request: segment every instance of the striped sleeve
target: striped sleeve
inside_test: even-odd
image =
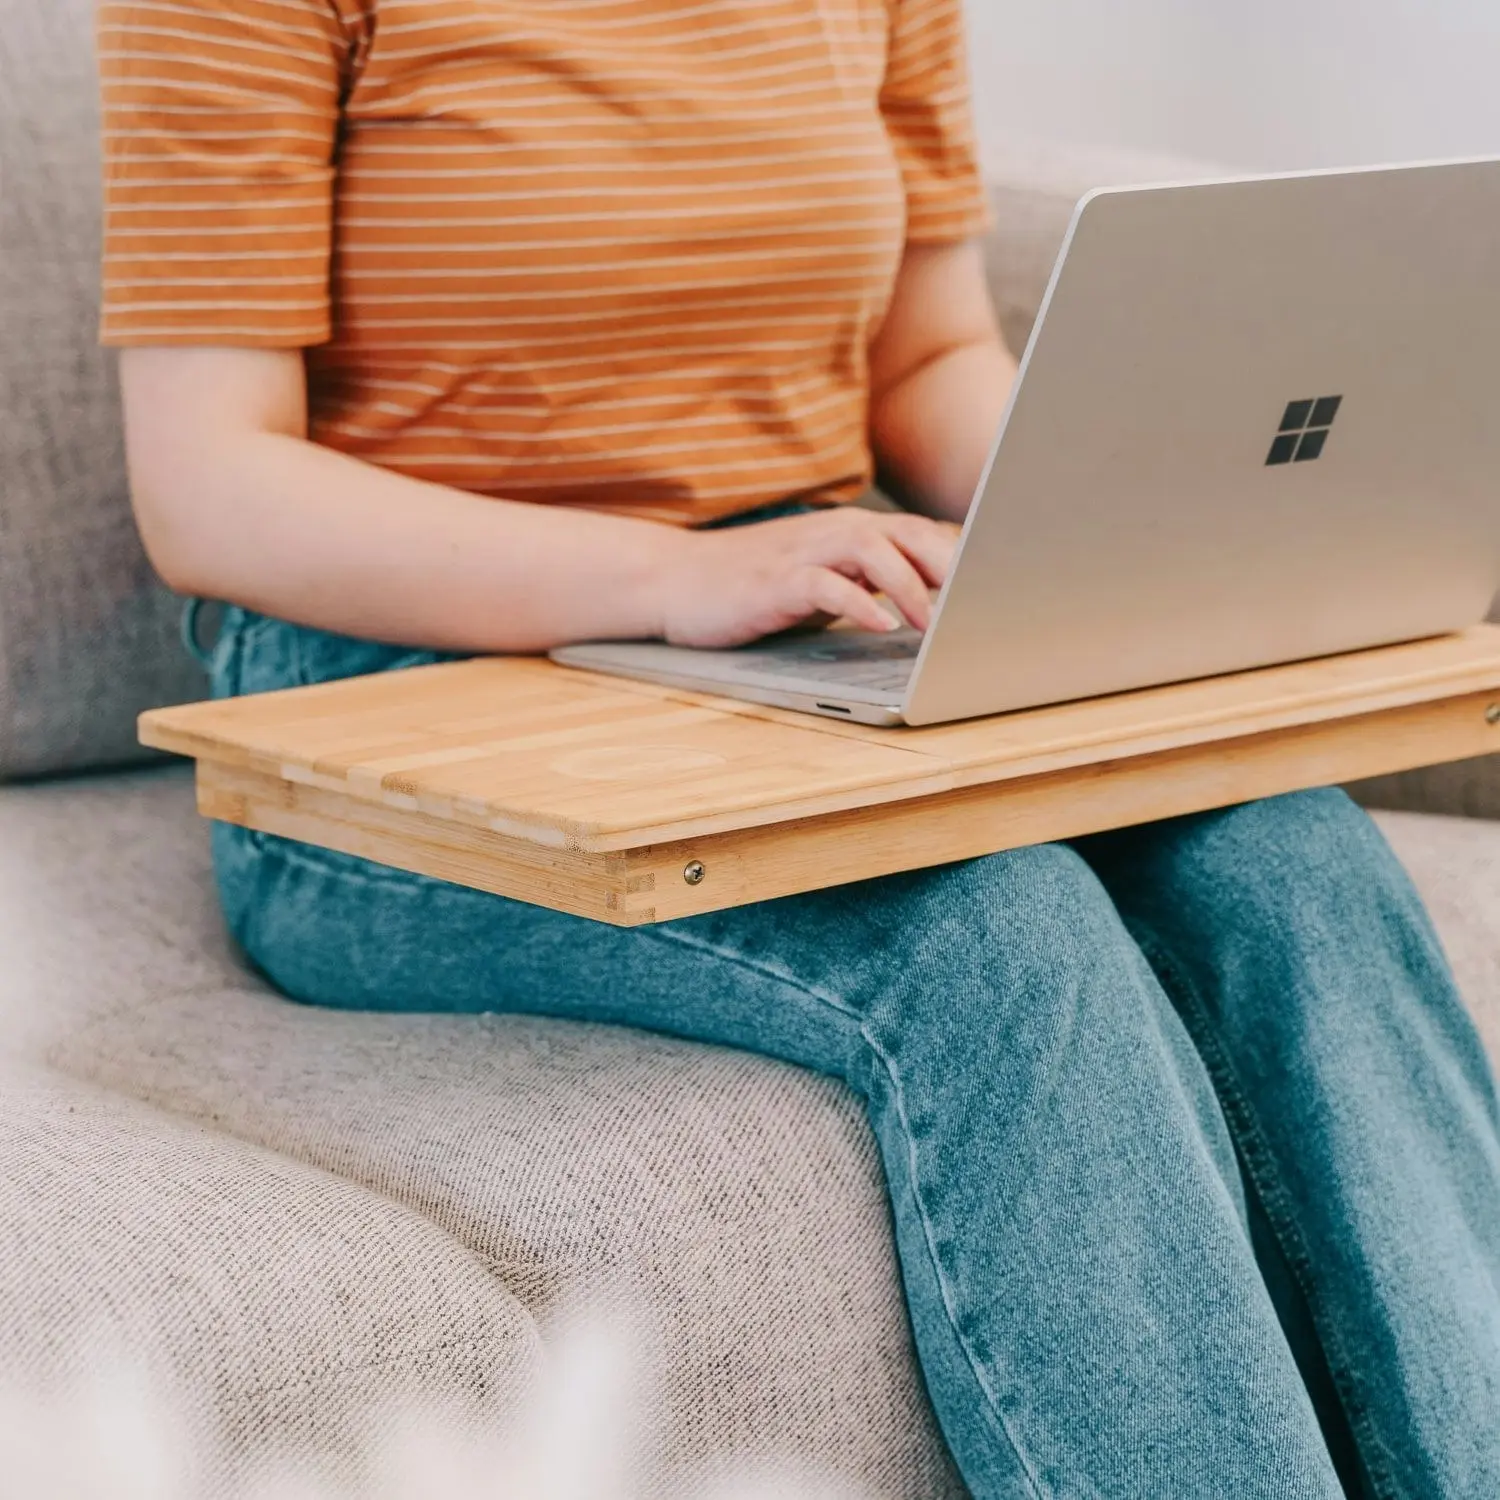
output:
[[[944,243],[972,237],[987,228],[988,212],[974,131],[963,0],[894,0],[889,54],[880,105],[902,169],[908,203],[910,242]]]
[[[353,42],[343,0],[105,0],[98,8],[97,34],[102,96],[105,230],[101,337],[106,344],[231,345],[296,348],[326,342],[331,332],[329,273],[333,210],[333,162],[341,90]]]

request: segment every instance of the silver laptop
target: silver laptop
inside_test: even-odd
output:
[[[1500,585],[1500,160],[1486,160],[1094,192],[1077,209],[935,619],[925,636],[829,630],[718,652],[647,643],[580,644],[553,653],[562,663],[873,724],[929,725],[1457,631],[1483,619]]]

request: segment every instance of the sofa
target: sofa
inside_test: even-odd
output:
[[[111,365],[94,344],[99,223],[89,0],[10,8],[0,32],[0,782],[0,1382],[41,1388],[121,1353],[171,1382],[205,1448],[204,1494],[226,1487],[250,1454],[318,1455],[351,1474],[369,1414],[394,1407],[503,1421],[546,1365],[559,1310],[581,1301],[632,1310],[650,1416],[642,1463],[647,1493],[672,1491],[729,1462],[810,1468],[869,1500],[939,1500],[964,1493],[938,1434],[913,1355],[874,1147],[856,1101],[836,1084],[766,1060],[629,1031],[497,1016],[476,1019],[316,1012],[287,1003],[247,966],[226,937],[213,899],[206,827],[195,815],[190,773],[138,750],[133,719],[144,707],[203,696],[201,675],[178,641],[179,604],[154,581],[130,523]],[[1500,1057],[1500,821],[1500,764],[1478,761],[1359,787],[1425,895],[1491,1048]],[[1084,156],[1031,146],[998,158],[989,267],[1009,339],[1023,343],[1074,199],[1092,185],[1203,172],[1191,164]]]

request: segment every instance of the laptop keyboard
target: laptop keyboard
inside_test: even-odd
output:
[[[864,632],[844,631],[789,638],[774,645],[745,648],[736,653],[745,665],[820,682],[898,693],[906,689],[924,638],[916,630],[906,629],[884,636]]]

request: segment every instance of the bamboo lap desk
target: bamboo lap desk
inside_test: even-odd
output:
[[[140,720],[143,743],[196,759],[199,811],[215,818],[620,926],[649,923],[1250,800],[1500,750],[1500,625],[1455,636],[941,727],[882,730],[579,672],[534,659],[485,658],[148,713]]]

